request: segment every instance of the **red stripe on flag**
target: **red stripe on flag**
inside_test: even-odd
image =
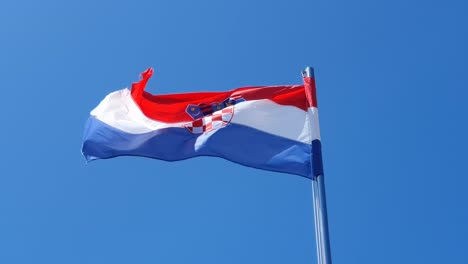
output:
[[[314,78],[310,77],[304,77],[304,84],[307,101],[309,107],[317,107],[316,87],[315,80]]]
[[[144,91],[147,82],[153,73],[152,69],[148,69],[142,75],[142,80],[133,84],[131,94],[135,102],[146,116],[152,119],[168,123],[191,121],[193,120],[185,111],[189,103],[194,105],[220,103],[229,98],[237,98],[242,97],[247,101],[251,100],[268,99],[273,101],[281,105],[287,105],[294,106],[307,112],[308,105],[304,88],[304,85],[263,86],[245,87],[235,89],[230,91],[222,92],[204,92],[161,95],[153,95]]]

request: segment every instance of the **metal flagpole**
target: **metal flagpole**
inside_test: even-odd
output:
[[[318,264],[331,264],[331,254],[329,237],[327,209],[326,201],[324,177],[322,168],[321,150],[320,141],[312,142],[313,147],[317,147],[317,151],[313,149],[311,164],[321,168],[317,170],[315,168],[311,171],[313,172],[312,187],[314,211],[315,229]],[[304,84],[309,102],[315,101],[316,102],[314,72],[313,68],[307,67],[302,73],[304,80]],[[311,131],[319,129],[317,127],[311,127]],[[314,125],[318,126],[318,120],[315,125],[311,121],[311,125]],[[311,81],[306,81],[308,79]]]
[[[331,255],[329,238],[328,227],[327,207],[326,205],[325,190],[324,179],[323,175],[319,175],[312,180],[313,199],[314,207],[315,227],[317,248],[318,264],[331,264]]]

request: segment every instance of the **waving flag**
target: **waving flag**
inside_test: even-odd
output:
[[[266,86],[244,87],[225,92],[206,92],[164,95],[153,95],[144,91],[147,82],[154,72],[151,68],[143,73],[140,81],[133,84],[131,90],[125,89],[111,93],[93,110],[85,128],[83,147],[82,151],[87,160],[103,159],[121,156],[141,156],[170,161],[182,160],[198,156],[211,156],[220,157],[246,166],[273,171],[289,173],[311,178],[322,173],[320,141],[317,106],[315,96],[315,85],[313,77],[304,77],[304,85]]]

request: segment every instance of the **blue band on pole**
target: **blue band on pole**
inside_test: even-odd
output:
[[[313,176],[312,174],[313,178],[314,178],[320,175],[324,176],[323,169],[322,155],[321,146],[321,141],[319,140],[313,140],[312,143],[311,160],[313,171],[312,170]]]

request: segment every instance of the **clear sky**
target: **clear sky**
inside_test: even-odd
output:
[[[305,66],[315,66],[320,114],[333,263],[468,263],[468,122],[468,2],[464,0],[322,1],[248,1],[101,1],[3,0],[0,4],[0,80],[2,84],[0,148],[0,263],[16,264],[151,263],[232,263],[307,264],[316,262],[310,180],[297,176],[251,169],[217,158],[197,158],[173,163],[142,158],[124,157],[86,164],[80,152],[83,129],[90,110],[107,94],[130,85],[148,67],[155,67],[155,75],[148,85],[148,92],[161,94],[200,91],[222,91],[244,86],[302,83],[300,72]]]

